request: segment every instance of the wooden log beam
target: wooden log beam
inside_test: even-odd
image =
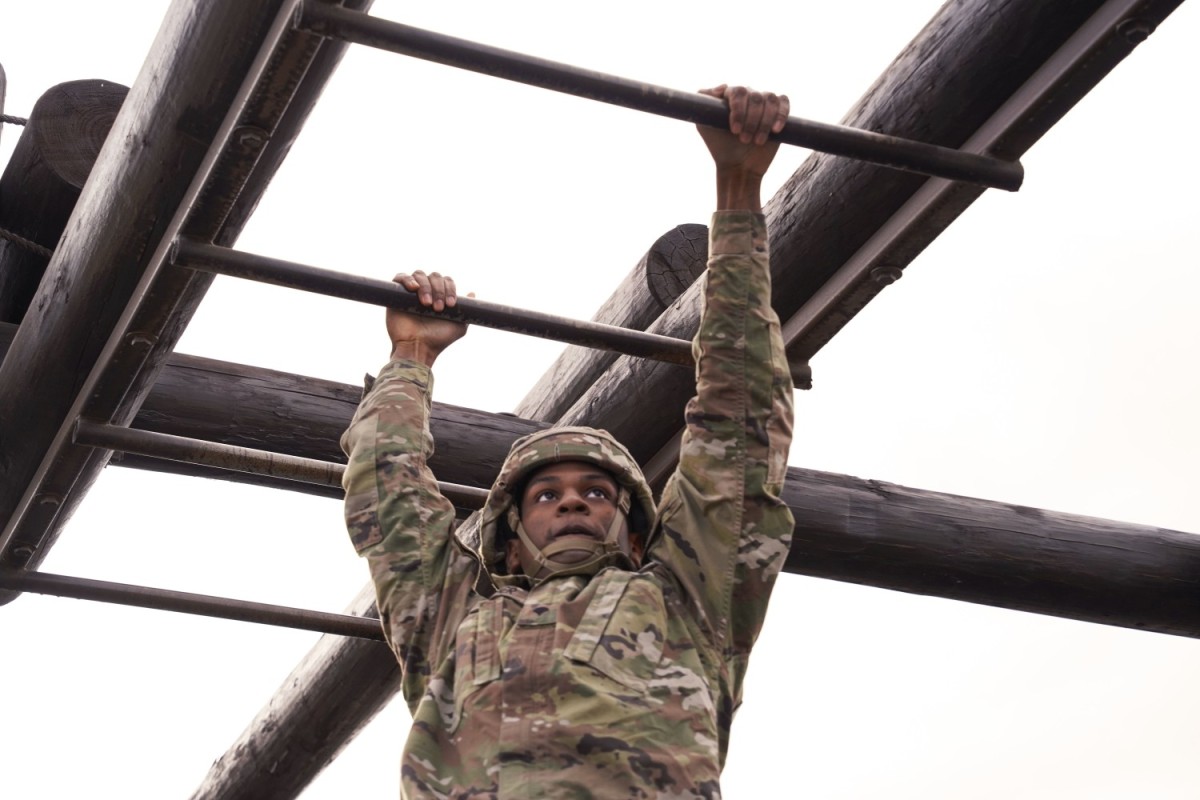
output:
[[[7,78],[2,64],[0,64],[0,114],[4,114],[5,104]],[[0,140],[2,137],[4,124],[0,124]],[[0,203],[2,203],[2,198],[0,198]]]
[[[983,127],[1003,124],[995,145],[1014,158],[1030,147],[1179,4],[1179,0],[1077,0],[1049,5],[1032,0],[982,1],[946,4],[843,120],[845,124],[953,147],[969,140]],[[795,315],[881,231],[895,229],[885,248],[887,271],[864,274],[828,311],[823,321],[788,349],[792,360],[807,360],[981,194],[979,188],[957,184],[938,194],[933,202],[913,212],[909,204],[925,186],[920,179],[858,162],[815,154],[796,171],[765,208],[771,245],[774,306],[783,321]],[[683,408],[694,388],[688,370],[621,357],[561,418],[561,424],[585,424],[607,429],[628,445],[638,461],[668,464]],[[698,296],[695,289],[650,326],[650,332],[681,338],[692,337],[698,322]],[[1038,83],[1035,101],[1018,114],[1010,105],[1028,91],[1027,81]],[[1054,65],[1049,77],[1041,71]]]
[[[788,572],[1068,618],[1187,636],[1200,636],[1200,536],[1172,531],[919,490],[882,482],[791,467],[783,496],[796,517],[795,539],[784,569]],[[357,405],[359,390],[353,386],[207,359],[174,355],[166,364],[134,423],[138,428],[325,460],[342,460],[337,440]],[[432,424],[437,449],[432,466],[440,478],[469,485],[489,486],[513,440],[545,426],[515,417],[434,404]],[[170,463],[150,458],[111,463],[159,470],[170,469]],[[0,323],[0,359],[17,326]]]
[[[1071,0],[1050,4],[1034,0],[980,1],[970,4],[949,2],[843,120],[847,124],[956,147],[976,133],[1019,89],[1104,4],[1099,0]],[[786,321],[912,198],[923,181],[859,164],[817,156],[805,163],[767,207],[776,277],[775,304]],[[616,429],[623,440],[637,446],[643,460],[657,454],[674,437],[683,402],[692,390],[690,373],[668,367],[640,374],[619,358],[597,389],[578,402],[565,417]],[[268,772],[273,759],[286,757],[297,730],[309,734],[350,718],[364,721],[376,709],[362,701],[337,708],[322,705],[288,718],[288,725],[253,723],[195,794],[194,798],[293,798],[299,791]],[[1011,132],[1007,152],[1022,154],[1134,44],[1117,40],[1117,31],[1104,58],[1089,60],[1102,68],[1070,70],[1048,93],[1038,112],[1030,115]],[[903,267],[976,197],[968,192],[944,198],[891,254]],[[319,696],[320,686],[356,683],[356,674],[331,662],[321,665],[312,653],[303,668],[308,686],[285,685],[271,704],[277,706],[291,696]],[[292,768],[311,778],[342,745],[330,728],[323,748]],[[842,316],[826,328],[836,330],[878,291],[880,284],[864,286],[833,314]],[[655,332],[690,337],[696,324],[693,314],[667,314]],[[1138,3],[1131,13],[1153,26],[1179,3],[1172,1]],[[628,412],[663,411],[643,425]],[[852,552],[845,540],[834,542]]]
[[[19,569],[38,565],[107,458],[96,451],[70,445],[69,430],[76,416],[124,425],[132,419],[212,278],[160,268],[170,242],[180,233],[224,245],[232,245],[345,49],[342,45],[290,30],[292,4],[284,0],[176,0],[122,109],[62,239],[0,372],[0,566]],[[350,5],[363,10],[371,0],[351,0]],[[3,591],[0,604],[16,595]]]
[[[56,85],[43,94],[34,107],[0,179],[0,227],[52,251],[57,244],[129,88],[102,80],[81,80]],[[43,253],[9,239],[0,240],[0,322],[20,323],[49,262]]]
[[[216,761],[192,798],[270,798],[297,797],[311,781],[387,703],[399,689],[400,673],[394,654],[385,643],[363,639],[325,635],[305,656],[262,710],[257,715],[237,742]],[[367,585],[346,610],[360,609],[375,617],[373,587]]]
[[[362,387],[194,356],[171,355],[132,422],[134,428],[296,456],[345,463],[338,442],[360,400]],[[544,428],[546,424],[434,402],[430,427],[439,447],[430,462],[439,478],[448,482],[488,488],[514,439]],[[202,477],[209,477],[341,498],[340,490],[320,491],[320,487],[139,456],[116,454],[110,464]],[[0,322],[0,360],[4,359],[18,326]]]
[[[1200,638],[1200,535],[909,488],[889,483],[790,467],[783,496],[796,518],[794,540],[784,568],[787,572],[1096,623]]]
[[[1181,635],[1200,636],[1200,536],[906,488],[898,485],[791,467],[783,495],[796,517],[795,539],[784,569],[789,572],[1063,617]],[[134,421],[135,427],[325,460],[342,460],[337,440],[357,405],[359,390],[352,386],[207,359],[173,355]],[[514,439],[545,426],[515,417],[434,404],[432,424],[437,450],[432,465],[439,477],[452,482],[488,487]],[[174,472],[172,462],[128,458],[111,463]],[[0,323],[0,359],[16,327]],[[245,480],[229,472],[220,477]]]

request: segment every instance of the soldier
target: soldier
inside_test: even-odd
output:
[[[368,558],[384,631],[402,669],[402,690],[414,717],[402,761],[402,793],[410,798],[717,798],[732,716],[740,701],[748,655],[761,626],[771,588],[787,554],[794,520],[780,498],[792,423],[792,388],[771,296],[760,182],[778,147],[766,138],[784,127],[788,98],[722,85],[705,93],[727,101],[731,131],[699,129],[717,165],[718,206],[712,220],[701,324],[695,340],[697,395],[688,403],[679,465],[657,503],[631,454],[606,432],[585,428],[553,428],[516,441],[480,515],[455,532],[455,514],[425,463],[433,447],[429,427],[432,365],[440,352],[466,332],[458,322],[387,312],[393,355],[364,399],[341,445],[351,459],[345,477],[347,526],[357,551]],[[435,311],[456,304],[456,288],[451,278],[418,272],[395,279]]]

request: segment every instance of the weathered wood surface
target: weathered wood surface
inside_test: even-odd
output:
[[[6,74],[2,64],[0,64],[0,114],[4,113],[6,93]],[[2,138],[4,125],[0,123],[0,141]]]
[[[298,796],[317,773],[327,766],[399,689],[400,675],[395,656],[386,644],[377,641],[325,635],[285,680],[279,691],[253,720],[247,731],[276,731],[288,740],[287,748],[276,751],[259,737],[244,735],[215,763],[193,797],[235,797]],[[366,588],[352,603],[347,613],[361,613],[355,609],[373,608],[373,592]],[[273,795],[255,794],[268,785]],[[343,680],[342,675],[354,675],[353,681]]]
[[[1025,80],[1102,5],[1101,0],[1065,0],[1056,4],[1033,0],[979,0],[969,3],[952,1],[943,7],[843,120],[846,124],[948,146],[958,146],[1004,103]],[[842,159],[816,155],[803,165],[766,207],[771,238],[776,307],[785,321],[914,194],[923,179]],[[568,420],[610,428],[645,461],[676,435],[683,405],[693,389],[689,370],[619,358],[594,387],[563,416]],[[225,765],[226,777],[211,773],[196,798],[291,798],[297,795],[291,784],[284,786],[265,768],[289,751],[291,731],[251,724],[235,749],[246,758],[236,767]],[[895,257],[904,266],[979,195],[976,189],[961,189]],[[1061,108],[1044,116],[1032,117],[1007,154],[1018,156],[1091,86],[1086,81],[1066,82],[1057,93]],[[650,328],[655,332],[690,338],[696,326],[696,305],[681,302]],[[325,749],[306,764],[296,764],[310,779],[342,744],[329,735]],[[1153,20],[1164,17],[1178,2],[1146,2],[1140,12]],[[347,705],[339,710],[349,717],[374,712],[365,706]],[[329,664],[337,678],[353,683],[356,676]],[[318,721],[304,716],[295,724],[310,733]],[[305,674],[329,678],[319,664],[312,664]],[[328,724],[333,709],[321,708],[322,724]],[[859,303],[866,304],[872,294],[860,292]],[[303,690],[289,685],[289,693]]]
[[[75,410],[92,419],[124,424],[132,419],[212,278],[174,269],[156,272],[184,208],[190,206],[182,233],[231,246],[287,150],[346,46],[289,30],[285,0],[176,0],[102,151],[35,299],[0,370],[0,548],[0,565],[28,569],[40,563],[67,519],[108,456],[63,442]],[[264,43],[278,30],[282,36],[198,197],[191,197],[191,184],[206,168],[206,158]],[[110,339],[114,358],[93,387],[89,379]],[[139,297],[142,301],[126,325],[121,317]],[[354,0],[348,5],[365,10],[370,0]],[[16,595],[0,592],[0,604]]]
[[[357,386],[194,356],[172,355],[164,366],[130,427],[243,447],[344,463],[338,440],[349,423],[363,390]],[[430,427],[439,447],[429,463],[441,481],[488,488],[514,439],[544,428],[545,424],[434,402]],[[329,490],[285,480],[243,474],[146,457],[117,454],[110,464],[228,480],[340,498],[340,490]],[[0,322],[0,360],[5,356],[17,326]]]
[[[645,330],[681,295],[688,289],[705,270],[707,259],[707,227],[699,224],[684,224],[675,227],[658,239],[595,314],[593,321],[638,330]],[[564,351],[527,394],[514,413],[523,418],[551,422],[560,418],[577,398],[618,358],[618,353],[571,346]]]
[[[1200,638],[1200,535],[909,488],[889,483],[791,467],[783,496],[797,518],[794,539],[785,567],[787,572],[1078,620]]]
[[[969,138],[1077,28],[1104,4],[1099,0],[1041,3],[1036,0],[948,2],[843,119],[844,124],[947,146],[957,146]],[[911,197],[923,181],[919,177],[817,153],[798,169],[765,207],[771,246],[774,307],[786,321]],[[668,365],[621,357],[561,419],[563,424],[586,424],[607,429],[625,443],[639,460],[648,460],[678,434],[681,411],[694,389],[689,371]],[[1067,76],[1040,111],[1015,125],[1005,144],[1005,155],[1018,157],[1054,124],[1107,71],[1094,71],[1086,61],[1077,73]],[[959,185],[916,231],[891,253],[889,265],[902,268],[979,196],[979,188]],[[684,338],[692,336],[698,321],[697,286],[650,327],[649,332]],[[1152,21],[1164,18],[1179,0],[1141,3],[1137,16]],[[1114,29],[1104,63],[1109,66],[1135,46]],[[788,356],[807,360],[824,342],[801,342]],[[883,286],[877,285],[856,292],[856,302],[860,308]],[[843,322],[825,327],[830,336]]]
[[[53,251],[128,91],[126,86],[99,80],[81,80],[56,85],[43,94],[33,108],[0,180],[0,227]],[[49,262],[47,258],[12,241],[0,239],[0,322],[20,323]]]

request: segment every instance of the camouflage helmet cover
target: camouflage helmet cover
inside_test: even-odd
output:
[[[606,431],[585,427],[558,427],[532,434],[515,441],[490,491],[482,513],[478,557],[490,569],[498,568],[503,557],[500,547],[502,535],[512,533],[507,520],[509,508],[519,508],[520,500],[518,494],[533,472],[548,465],[565,462],[594,463],[609,473],[630,496],[629,528],[631,533],[641,534],[644,542],[657,523],[657,509],[649,486],[639,466],[628,450]]]

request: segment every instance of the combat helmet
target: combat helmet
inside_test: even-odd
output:
[[[640,535],[645,543],[657,523],[657,511],[650,488],[639,466],[628,450],[606,431],[585,427],[558,427],[519,438],[513,445],[489,494],[482,512],[478,555],[483,564],[491,568],[497,567],[503,556],[499,546],[507,535],[517,535],[533,556],[532,563],[523,565],[530,580],[539,572],[547,573],[541,578],[574,574],[595,574],[608,565],[634,566],[627,555],[619,550],[618,539],[621,523],[627,519],[630,533]],[[526,534],[519,518],[520,492],[532,473],[545,466],[563,462],[592,463],[608,472],[618,484],[617,504],[620,511],[603,540],[591,543],[591,558],[575,564],[555,562],[554,556],[566,549],[581,549],[578,543],[556,548],[554,542],[539,551]]]

